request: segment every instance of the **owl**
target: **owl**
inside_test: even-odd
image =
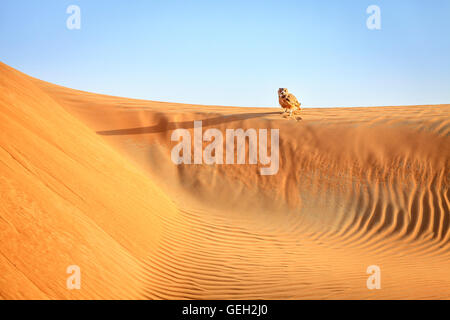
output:
[[[288,112],[289,110],[289,115],[292,116],[292,113],[297,110],[301,110],[300,105],[301,107],[301,103],[299,103],[297,99],[293,94],[289,93],[287,89],[285,88],[280,88],[278,91],[279,103],[282,108],[283,108],[283,112],[282,113]]]

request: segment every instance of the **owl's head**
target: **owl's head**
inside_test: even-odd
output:
[[[279,96],[283,96],[287,94],[288,92],[289,91],[285,88],[279,88],[278,93]]]

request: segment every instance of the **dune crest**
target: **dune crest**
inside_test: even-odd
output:
[[[0,223],[2,239],[0,262],[0,297],[7,299],[22,298],[98,298],[265,299],[332,298],[362,299],[450,298],[450,212],[449,185],[450,105],[360,108],[303,109],[300,121],[283,118],[279,109],[203,106],[128,99],[73,90],[32,78],[0,63],[0,117],[2,132],[0,137],[1,189]],[[228,129],[280,129],[280,160],[278,174],[271,176],[259,175],[260,165],[175,165],[171,160],[171,133],[178,128],[187,129],[193,136],[194,120],[202,120],[204,129],[215,128],[224,133]],[[71,264],[79,264],[84,278],[81,290],[67,290],[65,268]],[[371,265],[381,266],[382,290],[368,290],[366,268]]]

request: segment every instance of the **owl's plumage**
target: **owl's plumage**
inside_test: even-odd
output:
[[[280,106],[283,108],[284,112],[290,111],[289,112],[291,116],[293,112],[297,110],[301,110],[300,105],[301,107],[301,103],[299,103],[297,99],[293,94],[289,93],[287,89],[285,88],[281,88],[278,90],[279,102]]]

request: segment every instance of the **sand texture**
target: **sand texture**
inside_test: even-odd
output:
[[[0,298],[7,299],[407,299],[450,299],[450,199],[449,191],[450,127],[450,105],[381,107],[371,108],[305,108],[293,119],[280,115],[281,108],[244,108],[194,105],[138,100],[77,91],[38,80],[0,63]],[[277,175],[263,176],[259,174],[260,165],[175,165],[171,160],[171,133],[178,128],[193,130],[193,120],[202,120],[203,129],[216,128],[223,132],[230,128],[280,129],[280,167]],[[81,267],[82,285],[81,290],[68,290],[66,269],[70,264]],[[381,290],[368,290],[366,268],[377,264],[381,269]]]

